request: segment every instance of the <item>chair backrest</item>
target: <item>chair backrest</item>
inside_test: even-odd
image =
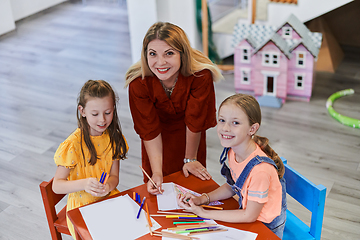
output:
[[[286,188],[287,193],[305,207],[311,212],[311,219],[310,230],[309,232],[315,239],[320,240],[322,228],[323,219],[325,203],[326,193],[326,188],[322,185],[316,185],[307,179],[287,164],[287,160],[281,157],[284,163],[285,168],[285,172],[284,176],[286,181]]]
[[[39,185],[47,218],[51,235],[53,240],[62,240],[61,233],[71,235],[67,227],[66,220],[66,205],[58,214],[55,207],[67,194],[57,194],[53,192],[52,188],[53,178],[48,182],[44,181]]]

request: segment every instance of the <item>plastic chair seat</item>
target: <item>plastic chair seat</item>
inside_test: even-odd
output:
[[[308,232],[310,232],[310,228],[303,222],[292,213],[288,210],[287,211],[286,222],[283,237],[284,240],[287,239],[294,239],[311,240],[315,240],[315,238]]]

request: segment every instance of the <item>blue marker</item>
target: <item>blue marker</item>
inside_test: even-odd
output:
[[[104,177],[104,173],[106,172],[103,172],[99,181],[101,184],[103,179]]]
[[[140,206],[140,208],[137,215],[137,219],[139,219],[140,214],[144,204],[146,197],[144,197],[142,202]]]

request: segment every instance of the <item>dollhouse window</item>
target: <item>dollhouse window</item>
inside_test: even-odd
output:
[[[283,27],[282,30],[282,37],[287,39],[291,39],[292,37],[292,28],[290,27]]]
[[[305,60],[306,52],[297,52],[296,55],[296,66],[299,68],[305,68]]]
[[[250,69],[245,68],[247,69],[242,68],[241,70],[240,68],[241,74],[241,83],[244,84],[250,84]]]
[[[262,65],[264,66],[279,67],[279,63],[280,57],[278,53],[265,53],[263,54],[263,58]]]
[[[250,55],[250,49],[248,48],[242,48],[241,51],[241,62],[244,63],[250,63],[251,56]]]
[[[304,83],[305,77],[304,79],[304,74],[295,74],[295,89],[299,89],[300,90],[304,89]]]

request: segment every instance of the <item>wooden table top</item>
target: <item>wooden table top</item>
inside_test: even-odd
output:
[[[219,186],[214,180],[203,181],[191,175],[187,178],[185,178],[181,170],[164,178],[164,182],[173,182],[198,193],[209,192],[217,188]],[[230,223],[219,221],[215,221],[219,224],[239,229],[241,230],[253,232],[258,234],[256,240],[278,240],[279,238],[261,222],[257,221],[252,223]],[[132,198],[133,192],[137,192],[140,196],[145,197],[148,205],[150,214],[157,214],[157,200],[156,196],[149,194],[146,188],[146,183],[122,192],[111,197],[115,197],[127,194]],[[67,214],[73,224],[75,229],[83,240],[91,240],[92,238],[78,207],[77,209],[70,210]],[[225,204],[221,205],[225,210],[230,209],[238,209],[238,204],[236,200],[232,198],[221,201]],[[171,227],[173,227],[172,220],[161,217],[152,217],[165,229]],[[154,239],[149,233],[137,239],[141,240]]]

